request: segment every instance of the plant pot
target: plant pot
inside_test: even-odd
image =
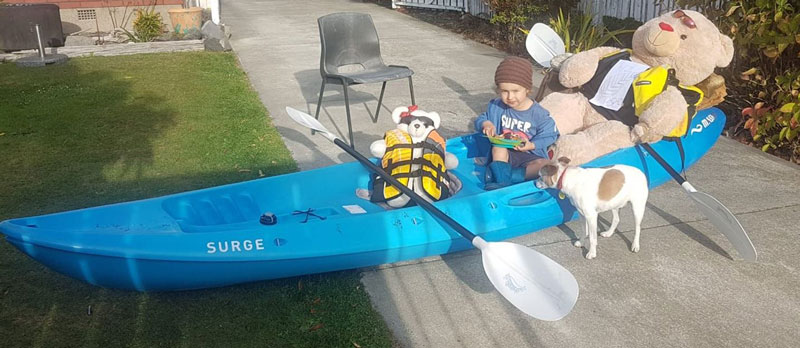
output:
[[[192,29],[196,29],[199,31],[202,24],[203,9],[199,7],[192,7],[190,8],[186,8],[172,9],[168,10],[173,29],[175,33],[185,34]]]

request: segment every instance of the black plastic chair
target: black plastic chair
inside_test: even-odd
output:
[[[321,46],[320,72],[322,77],[322,82],[315,116],[318,120],[326,83],[343,85],[348,127],[350,146],[354,147],[347,86],[379,82],[383,83],[373,123],[377,121],[387,81],[408,77],[412,105],[415,105],[412,79],[413,71],[407,67],[394,65],[385,65],[380,54],[379,38],[370,14],[344,12],[330,14],[318,18]],[[364,69],[356,72],[339,72],[340,67],[355,64],[361,65]]]

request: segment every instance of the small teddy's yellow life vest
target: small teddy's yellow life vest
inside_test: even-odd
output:
[[[449,182],[444,162],[445,152],[445,140],[433,129],[424,142],[413,143],[409,133],[397,129],[386,131],[384,138],[386,145],[386,151],[381,160],[381,167],[388,173],[404,185],[408,185],[410,178],[419,177],[425,194],[432,200],[436,201],[450,197]],[[376,177],[373,193],[372,201],[386,201],[400,196],[403,192],[381,179]],[[422,155],[418,158],[413,158],[414,149],[422,149]],[[417,166],[413,171],[412,166]]]
[[[626,97],[624,106],[616,111],[591,104],[595,109],[606,118],[610,120],[618,120],[631,127],[638,123],[638,118],[650,104],[655,96],[659,95],[670,85],[675,86],[681,93],[688,105],[687,111],[681,123],[666,135],[667,138],[676,138],[684,136],[687,132],[690,121],[697,111],[697,107],[703,99],[703,92],[697,87],[680,85],[675,75],[675,70],[666,66],[656,66],[648,69],[639,74],[633,81]],[[597,92],[601,83],[612,67],[620,60],[630,60],[630,50],[623,50],[618,52],[607,55],[600,60],[596,74],[589,82],[582,87],[581,91],[588,99],[592,99]]]

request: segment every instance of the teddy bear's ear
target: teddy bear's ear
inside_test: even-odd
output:
[[[716,62],[716,67],[727,67],[732,60],[734,52],[734,46],[731,38],[721,33],[720,32],[719,37],[721,44],[722,52],[720,52],[718,58]]]
[[[401,114],[404,112],[408,112],[408,107],[404,107],[402,106],[394,109],[392,113],[392,118],[394,123],[399,124],[400,122]]]
[[[560,157],[559,159],[558,157],[558,162],[564,166],[568,165],[570,163],[570,159],[566,157]]]
[[[433,120],[434,124],[434,128],[437,129],[439,128],[441,120],[439,114],[436,112],[430,112],[425,116]]]

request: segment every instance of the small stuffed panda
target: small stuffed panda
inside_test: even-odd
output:
[[[373,142],[369,148],[372,155],[381,159],[381,167],[420,196],[431,202],[450,197],[449,178],[445,170],[457,168],[459,160],[453,154],[446,152],[445,141],[436,130],[440,124],[440,116],[435,112],[424,112],[414,105],[409,107],[397,107],[392,114],[392,119],[397,124],[397,128],[386,132],[384,139]],[[375,177],[371,199],[374,202],[385,202],[391,207],[397,208],[412,205],[410,198],[380,178]]]

